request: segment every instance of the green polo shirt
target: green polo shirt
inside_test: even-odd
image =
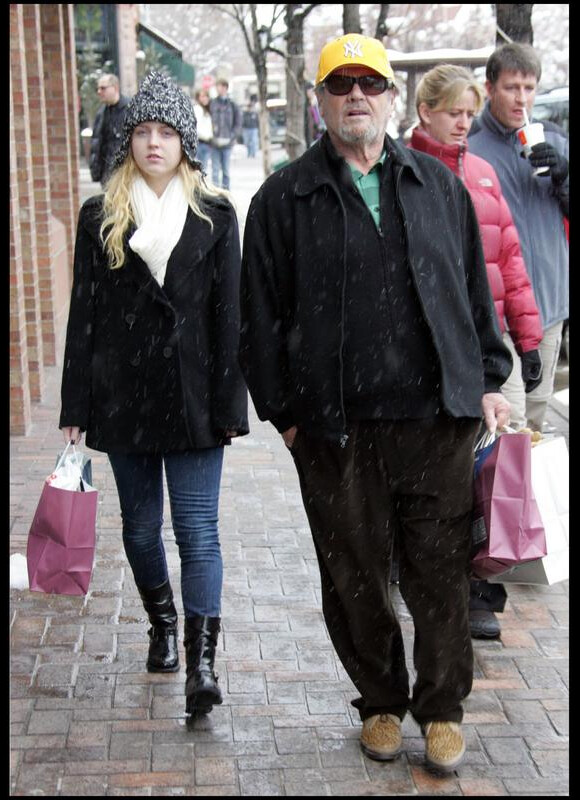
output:
[[[383,150],[381,156],[366,175],[347,162],[353,179],[353,182],[370,211],[377,228],[380,229],[380,172],[387,156],[386,150]]]

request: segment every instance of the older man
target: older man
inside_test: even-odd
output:
[[[370,758],[389,761],[401,752],[401,721],[409,710],[425,733],[427,763],[444,771],[455,768],[463,756],[462,703],[472,686],[473,658],[468,619],[468,567],[472,497],[473,445],[483,416],[490,430],[509,419],[509,404],[498,391],[512,366],[499,331],[487,281],[476,216],[464,184],[439,161],[402,147],[385,134],[396,96],[394,75],[381,42],[352,33],[327,44],[321,52],[315,90],[328,131],[300,158],[268,178],[251,202],[246,224],[243,253],[241,363],[258,415],[277,427],[294,458],[320,567],[324,616],[335,650],[361,696],[353,701],[362,719],[361,747]],[[393,535],[400,547],[400,589],[415,623],[414,657],[417,675],[411,699],[401,630],[388,591]]]
[[[97,85],[97,92],[102,104],[96,115],[94,124],[89,161],[89,165],[92,181],[101,181],[101,185],[105,184],[111,170],[112,159],[120,144],[123,124],[126,108],[130,99],[120,93],[119,79],[116,75],[105,73],[99,77]]]

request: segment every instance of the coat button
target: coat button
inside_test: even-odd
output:
[[[164,348],[163,353],[163,354],[165,358],[169,358],[171,357],[173,352],[173,348],[169,346],[168,346]]]
[[[131,313],[127,313],[125,317],[125,319],[130,331],[136,320],[136,315]]]

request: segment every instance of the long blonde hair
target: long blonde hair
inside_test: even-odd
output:
[[[109,260],[110,269],[117,269],[123,266],[125,260],[124,235],[130,224],[134,222],[130,196],[131,185],[140,172],[130,151],[121,166],[113,172],[105,188],[103,208],[103,221],[100,228],[100,237]],[[189,206],[194,214],[209,224],[213,230],[213,220],[204,212],[203,207],[207,198],[225,197],[233,206],[232,198],[229,192],[206,183],[198,170],[194,169],[184,157],[178,166],[177,173],[182,179]]]

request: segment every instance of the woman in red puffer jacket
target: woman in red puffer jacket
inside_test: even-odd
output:
[[[512,341],[519,358],[514,358],[514,369],[521,369],[527,393],[540,383],[541,363],[538,347],[543,335],[541,320],[520,248],[518,235],[508,206],[502,194],[499,180],[492,166],[483,159],[467,152],[467,137],[474,117],[480,111],[484,101],[483,90],[467,69],[443,63],[424,75],[417,88],[416,105],[420,123],[412,132],[410,147],[427,153],[439,159],[464,181],[474,204],[479,223],[490,288],[494,301],[501,330],[509,347]],[[514,403],[510,392],[512,407],[512,427],[525,427],[525,397],[520,398]]]
[[[538,349],[543,333],[540,317],[522,255],[518,235],[510,211],[502,193],[498,177],[489,162],[467,152],[467,137],[474,117],[481,110],[484,101],[483,90],[469,71],[461,67],[445,64],[436,67],[424,75],[417,88],[416,105],[420,123],[413,131],[409,146],[438,158],[463,180],[471,196],[479,223],[489,282],[501,330],[514,358],[514,370],[521,370],[526,393],[540,383],[542,366]],[[473,638],[499,638],[500,625],[493,611],[503,611],[507,595],[502,585],[472,579],[470,597],[470,627]],[[522,395],[513,402],[511,390],[512,424],[516,428],[525,426],[525,399]]]

